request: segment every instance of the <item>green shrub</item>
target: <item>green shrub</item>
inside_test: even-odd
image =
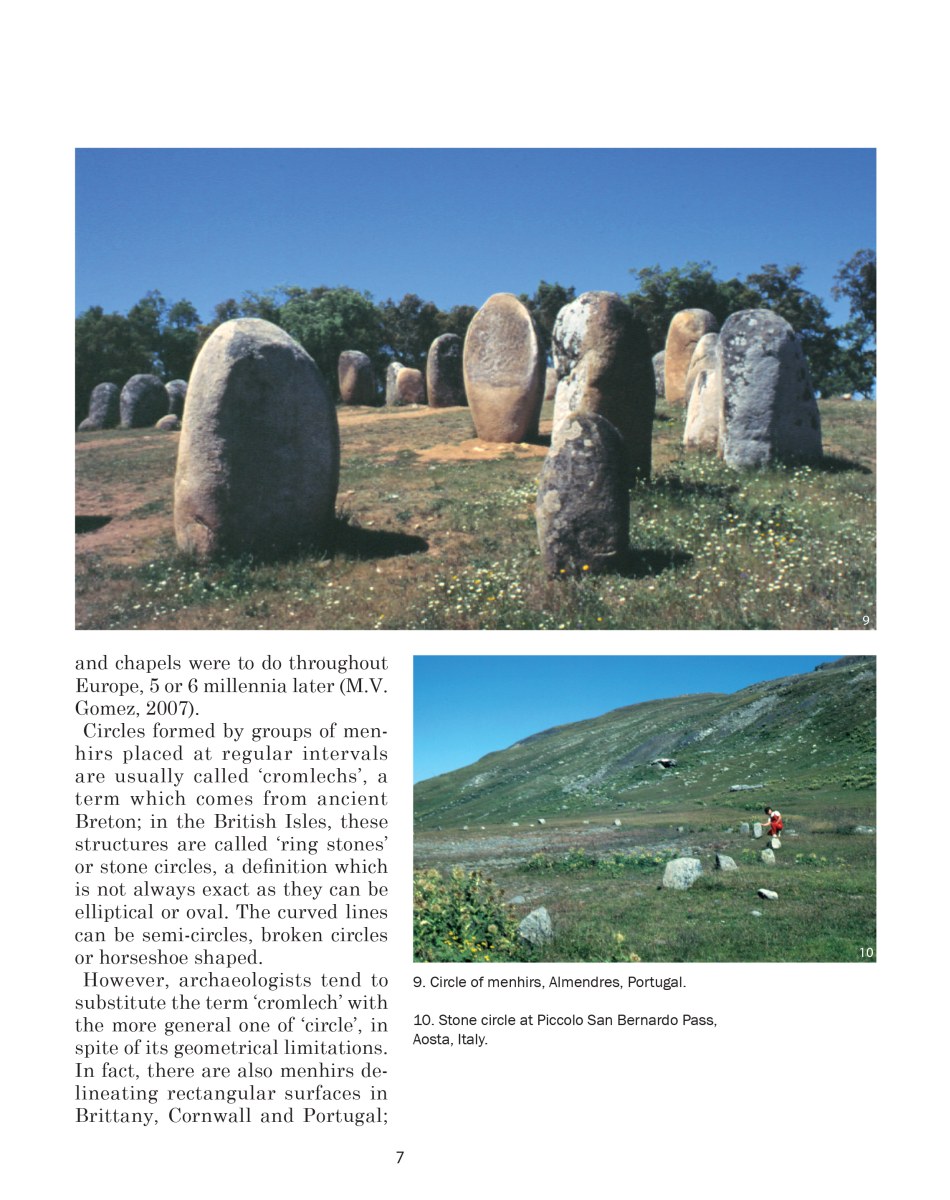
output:
[[[485,962],[516,959],[519,953],[517,925],[512,909],[504,902],[501,890],[477,871],[466,873],[456,866],[447,880],[436,870],[415,871],[414,877],[413,924],[413,953],[416,961],[435,962]]]

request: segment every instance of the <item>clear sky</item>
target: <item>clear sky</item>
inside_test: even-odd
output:
[[[829,298],[834,273],[856,250],[875,246],[875,152],[869,149],[683,150],[570,149],[478,150],[79,149],[76,155],[76,312],[96,305],[124,313],[149,290],[158,289],[170,303],[186,297],[207,320],[218,301],[284,284],[350,286],[380,301],[413,292],[445,309],[461,303],[480,306],[493,291],[533,292],[541,279],[584,290],[632,291],[636,284],[631,268],[709,260],[721,278],[747,274],[767,262],[805,265],[804,287],[822,297],[837,322],[848,315]]]
[[[731,693],[757,682],[811,671],[819,664],[840,656],[484,656],[416,656],[414,660],[414,779],[418,781],[464,766],[492,751],[506,748],[524,737],[558,725],[595,717],[611,710],[643,701],[702,693]]]

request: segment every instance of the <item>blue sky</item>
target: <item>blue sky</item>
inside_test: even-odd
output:
[[[839,656],[482,656],[416,656],[414,660],[414,779],[418,781],[469,764],[485,754],[508,746],[524,737],[554,726],[598,716],[612,709],[644,701],[705,692],[730,693],[760,681],[812,671],[816,665]]]
[[[629,269],[657,264],[665,268],[708,259],[723,278],[747,274],[767,262],[804,264],[803,285],[823,298],[837,321],[847,314],[830,299],[835,270],[858,249],[875,246],[875,153],[865,149],[689,150],[331,150],[79,149],[76,155],[76,312],[94,305],[123,313],[149,290],[158,289],[170,303],[187,297],[206,320],[218,301],[283,284],[351,286],[381,300],[413,292],[445,308],[468,303],[479,307],[493,291],[532,292],[541,278],[584,290],[632,291],[636,281]]]

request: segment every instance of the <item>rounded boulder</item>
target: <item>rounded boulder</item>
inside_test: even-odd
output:
[[[372,405],[375,400],[375,380],[371,360],[365,353],[355,350],[346,350],[341,353],[338,360],[338,383],[340,395],[341,405]]]
[[[79,425],[79,431],[99,430],[116,426],[120,418],[120,390],[115,383],[101,383],[95,386],[90,395],[88,415]]]
[[[175,475],[174,520],[178,548],[202,560],[223,555],[254,554],[268,558],[306,546],[325,546],[331,535],[339,473],[339,436],[335,409],[316,363],[290,335],[267,321],[242,317],[220,325],[204,345],[192,370]]]
[[[162,380],[152,374],[137,374],[130,378],[123,387],[120,396],[120,424],[122,428],[153,426],[157,420],[169,411],[169,397]]]
[[[525,306],[511,293],[498,293],[491,296],[479,310],[468,327],[463,348],[463,370],[465,389],[478,437],[486,441],[504,443],[521,442],[537,434],[544,389],[546,365],[534,321]]]

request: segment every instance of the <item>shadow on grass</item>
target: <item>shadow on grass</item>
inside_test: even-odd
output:
[[[851,472],[867,475],[873,474],[871,469],[862,464],[838,455],[824,455],[816,468],[825,473],[833,474]]]
[[[631,547],[624,561],[617,569],[617,573],[627,578],[637,579],[656,576],[665,571],[687,565],[693,561],[693,555],[683,551],[642,549]]]
[[[75,515],[75,534],[82,534],[94,531],[109,523],[113,518],[110,516],[83,516]]]
[[[352,524],[345,518],[337,518],[329,548],[330,556],[343,556],[360,560],[382,559],[421,553],[429,550],[428,542],[420,537],[394,531],[367,529]]]

